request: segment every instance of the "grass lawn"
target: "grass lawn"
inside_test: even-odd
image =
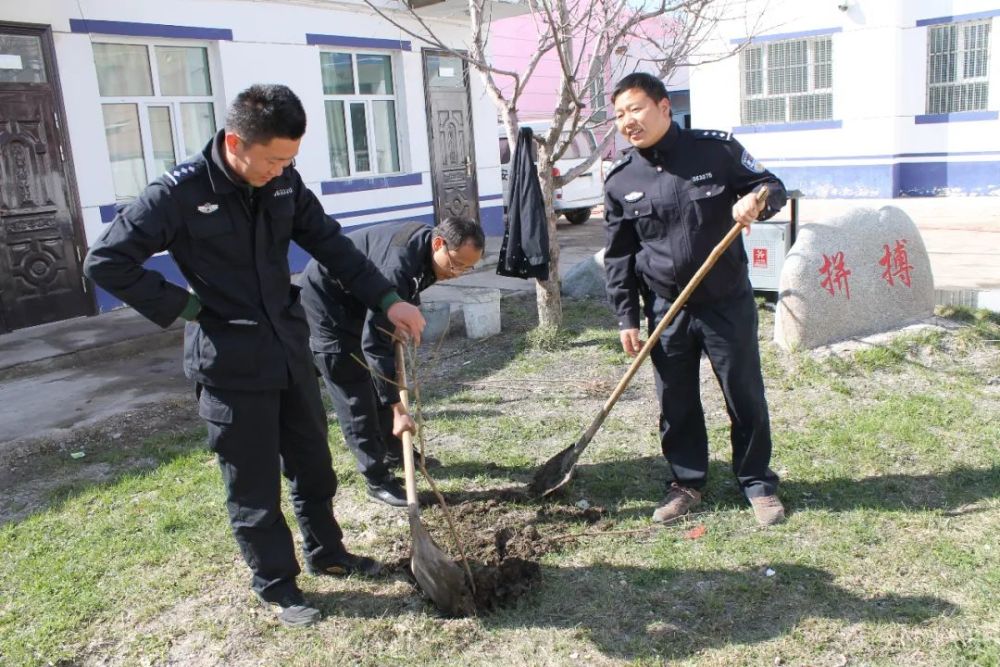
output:
[[[445,464],[432,473],[468,522],[470,544],[503,528],[517,535],[530,526],[542,575],[536,586],[509,607],[469,619],[442,619],[401,572],[381,580],[300,578],[300,585],[326,616],[317,627],[296,631],[283,628],[251,599],[246,568],[229,533],[218,470],[189,404],[176,407],[178,427],[155,434],[91,432],[85,459],[70,459],[68,450],[38,454],[2,494],[8,520],[0,529],[0,665],[228,665],[417,664],[452,665],[1000,665],[1000,317],[949,309],[949,328],[902,333],[880,344],[840,347],[827,355],[781,352],[770,343],[774,315],[761,308],[762,355],[774,436],[773,468],[780,474],[789,520],[773,529],[758,529],[729,469],[728,420],[711,370],[703,365],[702,395],[713,448],[709,486],[699,511],[675,526],[653,527],[648,519],[663,493],[668,471],[659,450],[651,368],[641,371],[588,449],[566,494],[541,504],[508,493],[524,486],[536,466],[581,435],[626,367],[608,311],[601,303],[568,302],[566,332],[550,337],[534,332],[533,301],[504,301],[504,334],[483,342],[448,338],[433,357],[428,345],[418,369],[427,450]],[[351,549],[392,561],[406,555],[410,536],[403,512],[369,501],[335,423],[329,438],[341,483],[335,506]],[[424,518],[442,546],[450,545],[440,510],[429,509]]]

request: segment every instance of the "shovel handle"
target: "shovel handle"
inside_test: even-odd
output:
[[[585,445],[592,438],[650,353],[652,349],[658,342],[661,335],[677,314],[685,305],[691,295],[721,256],[738,236],[743,229],[743,225],[737,221],[716,246],[672,304],[670,308],[657,325],[611,394],[600,412],[579,442]],[[765,201],[770,189],[765,186],[757,192],[757,202]]]
[[[408,431],[404,431],[401,438],[404,470],[406,498],[408,506],[413,507],[418,506],[415,472],[415,465],[413,451],[412,434]],[[397,340],[394,345],[400,401],[408,414],[410,410],[408,380],[406,372],[404,348],[402,342]]]

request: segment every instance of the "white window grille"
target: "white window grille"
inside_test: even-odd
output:
[[[120,201],[136,197],[150,180],[171,169],[188,157],[200,152],[216,131],[216,115],[207,47],[176,44],[111,43],[93,43],[94,56],[116,199]]]
[[[933,26],[928,29],[928,63],[927,114],[936,114],[983,110],[987,109],[990,21],[976,21],[964,23]]]
[[[393,61],[392,55],[333,52],[320,52],[331,169],[333,178],[356,175],[393,173],[400,171]]]
[[[610,102],[606,91],[605,70],[603,59],[596,57],[595,68],[595,76],[587,83],[587,97],[589,97],[590,107],[589,120],[595,122],[605,122],[608,118],[608,108]]]
[[[832,39],[828,36],[811,38],[786,40],[748,46],[741,51],[742,99],[741,119],[744,125],[822,120],[832,119]]]

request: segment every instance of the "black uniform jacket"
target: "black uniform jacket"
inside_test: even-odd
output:
[[[302,302],[307,314],[311,333],[310,346],[313,351],[334,354],[344,351],[342,341],[346,336],[355,339],[349,347],[354,347],[359,336],[366,363],[371,369],[380,401],[389,405],[399,402],[399,389],[385,378],[397,378],[392,338],[386,333],[394,330],[384,313],[367,309],[365,303],[327,268],[316,261],[310,261],[302,275]],[[347,234],[356,246],[392,283],[401,298],[415,305],[420,303],[419,293],[437,281],[432,265],[432,228],[421,222],[402,222],[372,226]]]
[[[340,225],[326,215],[319,201],[291,165],[263,187],[251,189],[229,171],[220,153],[223,131],[200,154],[151,183],[136,199],[124,206],[90,250],[83,269],[90,279],[163,328],[178,318],[190,297],[184,289],[168,281],[160,274],[142,266],[155,253],[168,250],[203,307],[196,320],[185,325],[184,372],[193,381],[222,388],[255,390],[287,388],[290,371],[298,377],[312,377],[313,367],[308,348],[308,329],[296,288],[291,284],[287,257],[291,240],[321,261],[365,303],[374,308],[393,287],[342,232]]]
[[[783,183],[760,166],[730,133],[708,130],[682,130],[674,123],[658,143],[646,149],[627,149],[608,171],[605,182],[605,214],[607,239],[605,257],[608,298],[622,329],[638,328],[640,319],[639,292],[648,289],[669,300],[675,299],[733,224],[732,206],[739,198],[766,183],[771,191],[760,220],[769,218],[782,208],[787,198]],[[725,298],[749,287],[747,261],[743,242],[733,242],[689,299],[691,303],[703,303]]]
[[[509,200],[505,214],[505,230],[496,271],[498,275],[528,279],[533,278],[544,281],[549,279],[549,246],[548,223],[536,167],[532,157],[531,145],[533,141],[532,129],[524,127],[519,130],[509,178]]]

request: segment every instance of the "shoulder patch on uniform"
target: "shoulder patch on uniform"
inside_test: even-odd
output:
[[[696,139],[706,139],[729,142],[732,138],[732,134],[729,132],[714,130],[691,130]]]
[[[763,173],[765,170],[762,164],[758,161],[744,148],[741,159],[742,166],[755,173]]]
[[[631,160],[631,153],[626,153],[614,161],[610,166],[604,177],[605,181],[612,175],[619,170]]]
[[[164,181],[171,186],[176,186],[198,173],[204,167],[204,162],[197,162],[193,163],[186,163],[178,165],[171,170],[164,172],[163,177]]]

